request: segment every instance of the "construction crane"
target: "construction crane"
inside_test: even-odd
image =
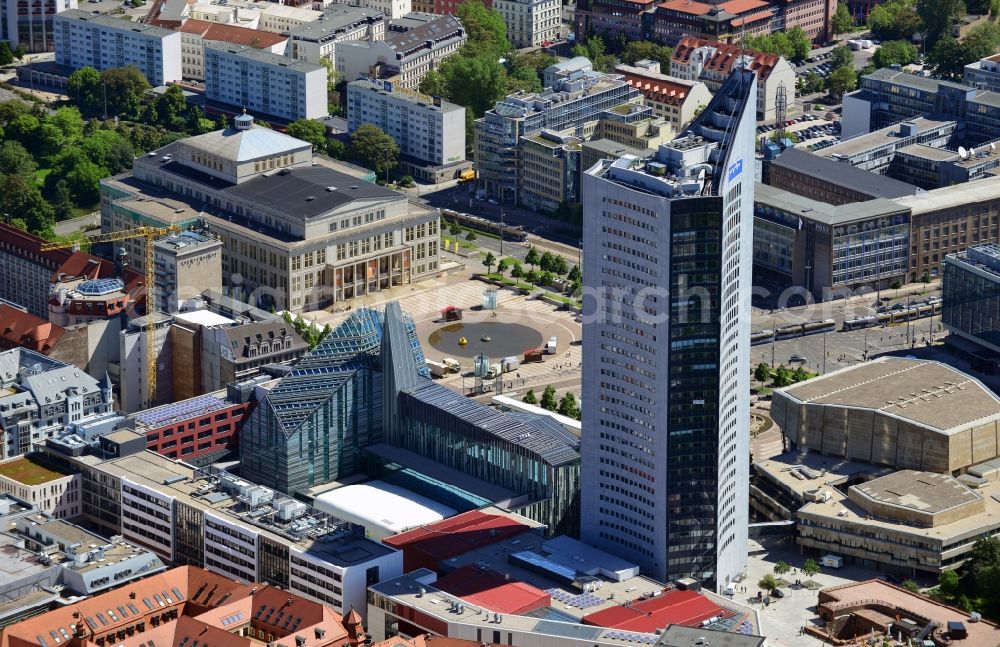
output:
[[[178,227],[171,225],[167,227],[150,227],[146,226],[104,234],[98,234],[66,242],[50,242],[42,244],[41,251],[79,247],[83,244],[114,242],[137,238],[145,239],[145,309],[147,317],[156,313],[155,285],[154,243],[156,238],[180,231]],[[154,321],[150,318],[146,331],[146,362],[148,393],[148,404],[152,405],[156,398],[156,367],[155,328]]]

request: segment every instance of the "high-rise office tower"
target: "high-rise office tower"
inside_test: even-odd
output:
[[[736,70],[686,131],[645,160],[632,155],[594,165],[583,176],[585,297],[582,460],[582,537],[593,545],[639,563],[649,575],[666,581],[690,575],[719,590],[743,570],[747,559],[749,351],[756,87],[753,71]]]

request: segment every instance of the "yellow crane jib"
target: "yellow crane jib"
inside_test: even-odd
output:
[[[145,238],[144,261],[146,313],[149,317],[156,312],[155,292],[154,288],[155,280],[154,243],[156,238],[180,231],[178,227],[171,225],[166,227],[152,227],[146,226],[114,232],[90,235],[80,239],[62,242],[50,242],[41,244],[40,251],[46,251],[78,247],[85,244],[113,242],[137,238]],[[156,402],[156,362],[155,339],[155,322],[151,317],[146,329],[146,362],[148,393],[148,401],[144,404],[149,406]]]

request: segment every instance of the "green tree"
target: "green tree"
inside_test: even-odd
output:
[[[10,218],[23,220],[29,232],[41,235],[51,235],[51,228],[55,221],[53,209],[43,197],[37,187],[31,179],[21,175],[8,175],[0,180],[0,212]]]
[[[487,252],[483,260],[482,259],[482,263],[487,269],[487,273],[490,273],[492,267],[496,262],[496,258],[492,252]]]
[[[840,45],[831,50],[830,64],[832,69],[836,69],[843,66],[849,66],[853,67],[854,63],[853,55],[851,51],[847,46]],[[840,7],[847,5],[838,5],[838,9]]]
[[[924,32],[927,44],[932,47],[943,34],[949,33],[952,22],[966,13],[964,0],[916,0],[916,11],[924,26]]]
[[[796,383],[801,382],[807,380],[809,376],[802,366],[798,366],[795,370],[792,375],[792,380]]]
[[[774,373],[774,378],[773,385],[778,388],[781,388],[789,386],[793,383],[792,372],[783,366],[779,366]]]
[[[457,9],[457,17],[466,31],[467,41],[462,48],[474,56],[485,55],[497,57],[508,51],[510,47],[507,37],[507,28],[502,16],[497,10],[485,7],[482,0],[465,0]]]
[[[854,21],[846,4],[839,4],[831,22],[832,30],[834,34],[840,34],[850,32],[854,26]]]
[[[73,208],[72,195],[65,180],[61,179],[55,183],[52,195],[51,203],[53,207],[55,220],[60,221],[71,218],[73,214],[72,210]]]
[[[941,37],[935,44],[928,57],[928,63],[932,65],[935,73],[946,78],[955,79],[962,76],[965,63],[965,51],[961,43],[949,34]]]
[[[110,130],[100,130],[83,141],[80,147],[90,161],[106,170],[108,174],[117,174],[130,169],[135,157],[135,151],[129,140],[120,133]]]
[[[352,155],[361,160],[379,174],[384,174],[388,179],[388,172],[397,165],[399,153],[399,147],[392,137],[373,124],[361,124],[351,136],[351,147]]]
[[[474,241],[478,238],[475,232],[471,230],[469,230],[466,235],[465,239],[470,242]]]
[[[80,111],[76,106],[64,106],[57,109],[54,114],[48,117],[48,121],[60,129],[67,142],[73,142],[78,141],[82,138],[85,124]]]
[[[25,113],[19,115],[6,125],[5,134],[8,139],[12,139],[21,143],[29,150],[37,149],[38,144],[37,135],[41,124],[38,118],[30,114]]]
[[[508,259],[501,259],[497,265],[497,270],[502,279],[504,274],[510,267]]]
[[[125,106],[128,102],[144,96],[150,86],[144,75],[135,66],[126,66],[119,68],[109,68],[100,73],[101,81],[106,88],[108,110],[110,114],[116,114],[115,107]],[[175,97],[179,91],[179,87],[176,92],[171,93],[170,100],[176,101]],[[181,101],[183,101],[183,94],[181,93]]]
[[[431,96],[440,96],[444,97],[449,96],[447,93],[447,83],[443,74],[435,68],[428,71],[420,83],[419,88],[421,93]]]
[[[906,579],[902,584],[902,588],[906,589],[912,593],[919,594],[921,593],[921,588],[919,584],[915,581],[911,579]]]
[[[52,160],[52,170],[46,177],[46,187],[49,193],[53,194],[55,184],[60,180],[64,180],[73,198],[74,204],[89,207],[98,203],[99,193],[99,183],[100,179],[110,174],[107,169],[94,163],[81,148],[72,147],[66,149]]]
[[[550,270],[560,277],[566,275],[569,270],[566,260],[561,256],[556,255],[553,259]]]
[[[670,67],[673,54],[673,50],[669,47],[651,42],[647,41],[629,41],[622,50],[621,57],[623,63],[631,65],[640,60],[651,60],[660,63],[660,70],[662,74],[670,75]]]
[[[889,67],[894,64],[898,64],[902,66],[908,65],[916,60],[918,53],[916,47],[908,41],[897,40],[882,43],[875,52],[873,56],[872,61],[877,68]]]
[[[547,385],[544,390],[540,402],[540,406],[549,411],[556,411],[558,407],[556,399],[556,393],[555,388],[551,385]]]
[[[530,93],[542,91],[542,83],[540,78],[533,68],[527,67],[517,67],[516,69],[507,71],[505,92],[509,94],[520,92]]]
[[[449,229],[449,233],[453,236],[459,236],[462,232],[462,227],[456,222],[450,225]]]
[[[581,413],[577,400],[574,394],[568,392],[560,399],[557,411],[559,414],[576,419],[580,419]]]
[[[782,560],[778,562],[774,565],[773,570],[776,575],[781,576],[786,574],[791,571],[791,566],[787,562]]]
[[[791,52],[791,59],[801,61],[809,55],[812,45],[812,40],[801,27],[795,26],[786,32]]]
[[[100,109],[102,100],[101,77],[100,73],[92,67],[87,66],[76,70],[70,74],[67,80],[67,94],[72,98],[79,109],[85,114],[96,114]]]
[[[316,152],[322,153],[326,152],[327,146],[326,125],[322,122],[315,119],[300,119],[291,123],[286,130],[286,134],[290,136],[312,144]]]
[[[754,371],[754,379],[761,383],[765,383],[771,378],[770,366],[766,363],[762,362],[757,365]]]
[[[579,265],[575,265],[568,271],[567,279],[572,282],[577,282],[582,281],[582,273],[580,269]]]
[[[7,41],[0,41],[0,65],[4,66],[9,65],[13,62],[14,58],[13,54]]]
[[[952,570],[942,571],[939,577],[938,584],[938,592],[945,601],[954,602],[963,592],[960,583],[960,579],[956,571]]]
[[[534,267],[539,264],[540,260],[540,256],[534,246],[529,246],[528,250],[525,257],[525,262],[530,265],[532,270],[534,270]]]
[[[14,50],[13,54],[15,58],[19,61],[23,61],[23,59],[27,53],[25,47],[19,43]]]
[[[764,591],[769,592],[778,587],[778,583],[774,576],[768,573],[763,576],[758,582],[758,587]]]
[[[532,285],[536,285],[539,277],[537,272],[533,270],[529,270],[524,276],[525,280]]]
[[[347,157],[347,147],[341,139],[332,138],[327,141],[327,154],[334,159],[342,160]]]
[[[836,97],[840,97],[847,93],[857,89],[857,76],[854,70],[849,67],[845,66],[836,69],[829,75],[830,89],[831,93]]]
[[[44,121],[34,134],[35,144],[35,149],[39,152],[42,157],[47,158],[59,153],[67,142],[63,132],[54,124],[49,121]]]
[[[962,46],[965,63],[971,63],[994,54],[1000,45],[1000,25],[994,22],[984,22],[971,29],[962,41]]]
[[[813,559],[807,559],[803,564],[801,571],[807,577],[812,577],[816,575],[820,572],[820,568],[818,563]]]
[[[606,47],[602,38],[598,36],[591,36],[584,41],[577,44],[572,48],[571,52],[573,56],[580,56],[588,58],[595,70],[607,72],[613,68],[616,62],[616,57],[606,54]]]
[[[554,280],[552,272],[548,271],[544,271],[539,274],[538,280],[538,284],[545,286],[551,286]]]
[[[492,54],[471,57],[452,56],[444,60],[439,69],[445,80],[446,96],[450,101],[471,109],[474,118],[481,116],[503,96],[507,88],[507,80],[504,68]]]
[[[539,77],[542,77],[544,70],[559,61],[557,57],[542,50],[535,50],[529,52],[519,53],[511,59],[514,66],[521,67],[529,67],[533,69]]]
[[[542,254],[539,264],[540,269],[544,272],[552,272],[552,264],[554,259],[554,255],[550,252],[547,251]]]
[[[525,394],[521,401],[528,404],[537,405],[538,401],[537,397],[534,392],[533,389],[529,389]]]
[[[37,167],[33,158],[29,152],[18,142],[9,140],[0,145],[0,175],[9,175],[14,174],[26,176],[31,176],[35,171]]]
[[[520,265],[516,264],[511,268],[511,275],[516,281],[523,277],[524,273]]]

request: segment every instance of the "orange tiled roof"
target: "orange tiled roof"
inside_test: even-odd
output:
[[[755,10],[768,7],[769,3],[764,0],[730,0],[719,5],[721,9],[729,13],[736,15]]]
[[[663,75],[652,74],[646,75],[632,71],[626,71],[618,67],[615,72],[623,75],[626,82],[641,92],[648,98],[655,98],[658,102],[673,105],[682,105],[691,89],[690,85],[680,80],[675,80]]]
[[[241,45],[253,46],[263,48],[268,48],[285,41],[288,37],[280,34],[241,27],[233,25],[215,23],[194,19],[188,19],[177,30],[185,33],[200,34],[206,40],[221,41]]]
[[[137,647],[152,640],[154,645],[177,645],[187,636],[186,644],[192,644],[195,637],[202,644],[218,647],[253,647],[260,644],[233,632],[250,625],[279,639],[295,635],[297,647],[340,647],[352,644],[338,614],[329,607],[269,586],[254,587],[192,566],[182,566],[130,583],[101,595],[24,620],[0,630],[0,647],[96,647],[98,641],[114,633],[116,647]]]
[[[690,37],[686,37],[679,42],[674,50],[673,61],[682,64],[688,63],[692,54],[696,49],[707,46],[714,48],[716,52],[705,62],[705,70],[727,74],[732,70],[733,64],[743,55],[753,57],[749,68],[756,72],[759,81],[766,80],[781,58],[780,56],[747,50],[737,45],[711,41]]]
[[[54,347],[65,332],[65,329],[36,316],[13,307],[7,304],[0,304],[0,348],[24,347],[41,353],[46,354]]]
[[[708,13],[711,9],[711,5],[693,0],[670,0],[659,5],[660,8],[693,15],[703,15]]]
[[[756,22],[762,20],[767,20],[773,17],[773,12],[769,11],[757,13],[740,18],[734,19],[731,23],[732,26],[737,27],[742,26],[743,24]]]

